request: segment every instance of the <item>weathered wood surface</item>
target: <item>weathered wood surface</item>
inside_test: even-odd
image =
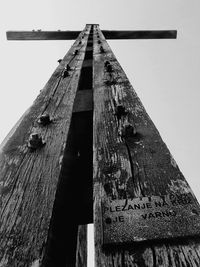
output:
[[[198,204],[191,190],[166,146],[162,140],[157,130],[149,117],[121,67],[117,61],[101,32],[96,25],[94,40],[94,109],[93,141],[94,151],[93,157],[94,179],[94,216],[95,238],[95,257],[96,267],[116,267],[120,266],[149,267],[164,267],[179,266],[186,267],[191,266],[196,267],[200,266],[200,239],[196,237],[192,238],[160,241],[151,243],[139,242],[110,249],[102,248],[103,241],[102,216],[102,203],[107,200],[128,199],[128,198],[156,196],[180,193],[190,193],[193,197],[194,202]],[[125,126],[132,125],[133,134],[125,131]],[[117,106],[123,105],[126,112],[117,112]],[[112,69],[106,68],[105,64],[106,60],[110,62]],[[99,49],[102,45],[104,52]]]
[[[81,32],[82,31],[8,31],[6,32],[7,38],[7,40],[75,40]]]
[[[79,79],[81,66],[83,62],[90,26],[87,26],[81,34],[57,68],[48,82],[29,110],[24,115],[12,130],[0,147],[0,215],[0,266],[9,267],[28,266],[39,266],[45,254],[45,247],[47,240],[58,181],[62,165],[62,161],[70,123],[73,106]],[[40,148],[33,151],[28,147],[29,138],[32,133],[39,133],[46,144]],[[38,123],[39,116],[46,113],[49,114],[52,121],[49,125],[43,126]],[[69,72],[69,76],[64,76],[65,68],[68,63],[72,69]],[[77,49],[79,53],[73,53]]]
[[[72,40],[77,38],[80,33],[80,31],[7,31],[7,39],[10,40]],[[103,30],[102,32],[104,35],[106,39],[175,39],[177,36],[177,31],[173,30],[164,30],[140,31],[115,31]]]
[[[159,30],[135,31],[121,31],[105,30],[101,32],[103,33],[103,34],[106,39],[176,39],[177,35],[177,31],[175,30]]]
[[[80,225],[78,230],[77,241],[77,246],[78,248],[76,254],[76,267],[87,267],[87,225]]]

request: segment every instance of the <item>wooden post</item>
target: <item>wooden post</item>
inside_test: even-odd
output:
[[[94,198],[94,212],[96,267],[119,266],[151,267],[172,266],[200,266],[200,207],[194,195],[135,92],[112,52],[104,37],[108,39],[145,39],[176,38],[176,31],[105,31],[101,32],[97,24],[87,24],[84,31],[48,32],[7,32],[8,40],[65,40],[77,38],[73,46],[64,58],[31,108],[27,111],[8,136],[0,148],[0,210],[1,214],[0,235],[0,266],[51,267],[86,266],[87,262],[87,224],[93,221],[92,202]],[[93,197],[92,194],[92,169],[93,171]]]
[[[87,25],[57,68],[31,108],[27,111],[16,125],[3,143],[0,150],[0,191],[1,195],[0,204],[0,266],[8,267],[15,266],[33,267],[40,266],[73,266],[72,262],[77,256],[77,266],[86,266],[86,239],[86,228],[78,225],[87,224],[90,219],[79,218],[74,212],[72,217],[73,204],[78,205],[73,199],[70,192],[75,190],[78,195],[80,191],[70,177],[75,177],[71,166],[77,162],[77,152],[68,143],[70,131],[70,139],[74,138],[72,128],[76,122],[71,126],[73,108],[77,90],[80,86],[81,71],[84,60],[91,25]],[[77,253],[69,255],[78,243]],[[84,212],[84,205],[88,206],[77,197]],[[63,187],[67,184],[68,189],[63,195]],[[82,123],[84,130],[87,126],[86,122]],[[84,183],[80,181],[80,187],[84,188]],[[73,116],[77,116],[78,113],[76,109]],[[81,147],[80,155],[85,150]],[[74,226],[66,230],[69,225]],[[86,134],[83,129],[82,135]],[[74,185],[74,189],[69,187]],[[67,199],[67,203],[62,202]]]
[[[200,243],[199,236],[200,232],[199,205],[194,195],[165,144],[147,113],[111,50],[98,26],[94,27],[94,123],[93,127],[94,141],[93,167],[94,171],[94,212],[96,267],[107,266],[111,267],[126,266],[144,267],[165,266],[200,266]]]

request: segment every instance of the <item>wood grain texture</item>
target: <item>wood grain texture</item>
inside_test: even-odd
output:
[[[77,38],[80,33],[80,31],[7,31],[6,34],[7,36],[7,40],[72,40]],[[176,39],[177,35],[177,31],[173,30],[169,30],[141,31],[119,31],[106,30],[102,31],[106,39]]]
[[[158,30],[134,31],[127,31],[107,30],[103,30],[102,32],[105,38],[108,39],[176,39],[177,35],[177,31],[175,30]]]
[[[83,62],[90,26],[87,26],[80,35],[53,74],[31,107],[24,115],[12,130],[0,147],[0,240],[0,266],[9,267],[13,266],[33,267],[40,266],[44,254],[51,218],[62,162],[72,111],[74,101],[80,75],[80,70]],[[35,132],[41,135],[46,144],[42,147],[32,152],[28,147],[29,136]],[[39,118],[43,113],[48,113],[53,122],[47,126],[43,126],[38,123]],[[63,74],[68,63],[71,68],[68,76],[64,78]],[[77,56],[73,53],[77,48],[78,50]],[[82,43],[80,45],[80,39],[82,39]]]
[[[127,267],[164,267],[179,266],[186,267],[191,266],[195,267],[200,266],[200,241],[198,237],[178,240],[170,240],[148,243],[148,242],[132,244],[127,246],[116,247],[108,250],[102,248],[102,202],[109,199],[113,200],[158,195],[162,195],[178,193],[191,193],[196,203],[198,203],[183,175],[180,171],[176,163],[145,110],[141,102],[128,80],[124,72],[116,59],[99,28],[100,27],[94,26],[94,79],[93,83],[94,91],[94,114],[93,139],[94,197],[95,250],[95,255],[96,267],[116,267],[120,266]],[[117,106],[123,106],[126,112],[117,113]],[[134,134],[125,131],[130,125]],[[100,50],[101,45],[104,49],[104,54]],[[111,67],[105,67],[109,61]]]
[[[81,32],[82,31],[8,31],[6,32],[7,40],[75,40]]]
[[[79,225],[78,231],[77,242],[77,247],[78,247],[76,255],[76,267],[87,267],[87,225]]]

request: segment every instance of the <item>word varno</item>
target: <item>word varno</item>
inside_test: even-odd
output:
[[[179,202],[177,201],[171,201],[171,203],[170,204],[165,201],[156,201],[144,203],[131,204],[129,203],[126,205],[117,205],[108,207],[104,207],[104,211],[107,212],[119,212],[124,211],[137,210],[152,209],[164,207],[168,207],[180,205],[184,205],[191,204],[191,199],[188,198],[187,200]]]
[[[172,217],[170,216],[174,217],[176,216],[176,212],[174,211],[170,211],[172,210],[168,211],[167,210],[165,211],[157,212],[145,214],[143,214],[140,216],[144,219],[150,219],[157,218],[168,217]]]

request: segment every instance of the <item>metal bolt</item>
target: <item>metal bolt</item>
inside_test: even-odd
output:
[[[69,76],[69,71],[68,73],[69,67],[67,67],[68,65],[64,68],[64,70],[62,74],[63,78],[65,78]]]
[[[137,132],[136,131],[136,130],[133,126],[129,124],[130,125],[126,125],[122,130],[122,134],[121,132],[122,137],[126,138],[133,137],[135,136]]]
[[[44,126],[45,126],[51,123],[52,121],[50,118],[49,114],[45,114],[41,115],[38,121],[38,122]]]
[[[40,135],[36,133],[35,133],[31,134],[31,135],[29,139],[28,147],[33,151],[42,147],[45,145],[45,142],[43,142],[42,137],[38,136]]]

